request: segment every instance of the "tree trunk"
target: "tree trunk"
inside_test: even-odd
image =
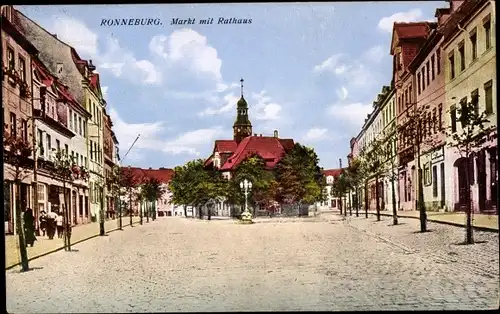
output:
[[[199,219],[202,219],[203,218],[202,207],[203,206],[199,206],[198,211]]]
[[[116,206],[118,210],[118,217],[119,215],[118,226],[119,230],[124,230],[122,229],[123,227],[122,217],[121,200],[120,196],[118,193],[117,200],[114,202],[118,204]]]
[[[103,188],[99,188],[100,194],[100,219],[99,223],[100,229],[100,236],[104,236],[106,235],[105,230],[104,208],[104,190]]]
[[[144,203],[141,199],[141,202],[139,203],[140,209],[139,208],[140,212],[139,210],[140,221],[140,225],[143,225],[143,207]]]
[[[183,205],[184,215],[184,217],[187,217],[187,206],[185,205]]]
[[[349,211],[349,215],[352,216],[352,209],[351,194],[351,190],[348,191]]]
[[[356,217],[359,217],[359,196],[358,192],[359,192],[358,186],[355,187],[356,200],[355,209],[355,213]]]
[[[207,207],[207,216],[208,220],[211,220],[211,211],[210,207]]]
[[[23,217],[21,205],[21,198],[20,194],[21,190],[21,186],[20,182],[15,182],[14,186],[16,190],[16,204],[15,208],[16,226],[19,242],[19,246],[21,259],[22,272],[29,270],[29,265],[25,238],[23,221]]]
[[[377,221],[380,221],[380,208],[379,191],[379,179],[377,175],[375,178],[375,189],[376,203],[376,207]]]
[[[148,200],[145,205],[146,209],[145,207],[146,222],[149,223],[149,216],[150,208],[149,210],[150,204],[150,203]]]
[[[154,222],[156,219],[156,201],[155,199],[152,203],[152,216]]]
[[[65,250],[67,251],[71,251],[70,236],[70,223],[68,205],[67,207],[66,183],[64,179],[63,181],[63,200],[64,198],[63,207],[63,234]]]
[[[343,204],[345,204],[344,208],[343,206],[344,216],[347,216],[347,202],[345,194],[345,191],[342,198],[343,198]]]
[[[470,153],[467,148],[466,155],[465,169],[466,193],[466,240],[466,244],[474,244],[473,236],[472,213],[472,201],[470,183],[469,171],[470,161]]]
[[[132,204],[132,198],[130,190],[129,192],[129,216],[130,226],[133,227],[133,221]]]
[[[392,170],[391,169],[392,173],[391,179],[392,199],[392,204],[393,220],[393,224],[396,225],[398,224],[398,220],[396,203],[396,199],[395,182],[394,183],[395,179],[394,171]],[[394,165],[392,168],[394,169]]]
[[[427,218],[425,205],[424,200],[423,187],[422,172],[420,160],[420,145],[417,145],[417,166],[418,172],[417,170],[418,180],[418,206],[420,217],[420,226],[421,232],[426,232],[427,230]]]
[[[364,188],[364,197],[365,203],[364,201],[365,214],[365,218],[368,218],[368,181],[365,181]]]

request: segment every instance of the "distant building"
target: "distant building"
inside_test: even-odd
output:
[[[332,188],[334,183],[339,177],[346,168],[340,169],[326,169],[322,171],[325,177],[326,181],[325,194],[326,192],[326,200],[322,202],[318,202],[316,205],[321,209],[333,209],[338,210],[340,206],[341,199],[336,196],[332,196]]]

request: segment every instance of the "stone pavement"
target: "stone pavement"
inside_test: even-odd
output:
[[[7,311],[11,313],[126,312],[224,311],[369,310],[429,310],[498,309],[498,278],[471,271],[458,270],[454,264],[439,263],[429,256],[404,248],[355,228],[342,218],[328,222],[260,223],[241,225],[229,220],[203,221],[170,217],[122,232],[111,233],[109,237],[92,239],[75,245],[77,252],[60,251],[32,261],[33,271],[23,273],[13,270],[6,271]],[[482,248],[488,252],[495,242],[486,242]]]
[[[466,226],[466,217],[465,213],[461,212],[437,212],[427,211],[427,220],[433,222],[444,223],[459,226]],[[473,214],[473,226],[477,228],[486,230],[499,231],[498,215]],[[414,218],[418,219],[420,214],[419,211],[398,211],[398,217],[410,218]],[[392,211],[380,211],[382,216],[393,216]],[[360,210],[359,215],[364,217],[365,213],[364,210]],[[368,213],[371,215],[376,215],[376,211],[369,211]],[[337,210],[336,213],[340,213]],[[353,215],[354,217],[354,210]],[[349,216],[349,210],[348,213]]]
[[[37,240],[33,247],[28,247],[27,249],[28,257],[30,260],[62,248],[64,247],[64,240],[56,237],[52,240],[50,240],[45,236],[37,236]],[[5,235],[5,246],[6,270],[16,265],[20,264],[19,239],[18,236],[10,235]],[[79,225],[72,228],[71,242],[74,243],[88,239],[99,235],[99,223],[90,223],[88,224]],[[106,233],[111,231],[118,230],[118,219],[113,220],[109,220],[105,222],[105,229]],[[131,225],[129,217],[125,217],[122,219],[123,227]],[[134,226],[138,224],[139,220],[139,217],[133,217]]]

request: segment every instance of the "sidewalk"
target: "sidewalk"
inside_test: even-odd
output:
[[[465,227],[466,223],[466,217],[465,213],[461,212],[437,212],[427,211],[427,220],[431,222],[441,223],[463,227]],[[496,215],[473,214],[473,226],[478,229],[488,231],[499,231],[498,216]],[[398,217],[405,218],[410,218],[419,219],[420,212],[416,211],[398,211]],[[382,216],[392,216],[392,211],[380,211]],[[362,216],[365,214],[364,210],[360,210],[358,215]],[[369,211],[369,214],[376,215],[376,211]],[[348,213],[349,216],[349,210]],[[354,210],[353,213],[354,216]]]
[[[56,236],[53,240],[49,240],[46,236],[37,236],[37,240],[33,247],[28,247],[27,250],[29,260],[31,260],[46,255],[64,248],[64,239],[60,239]],[[19,264],[20,264],[20,258],[18,236],[16,235],[5,235],[5,255],[6,269],[9,269]],[[72,227],[71,245],[99,236],[99,223],[96,222]],[[118,230],[118,219],[113,220],[109,220],[105,222],[105,229],[106,233]],[[129,217],[122,217],[123,228],[130,225],[130,221]],[[140,218],[138,217],[133,217],[133,222],[134,226],[138,225]]]

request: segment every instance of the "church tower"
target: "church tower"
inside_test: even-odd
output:
[[[252,125],[248,117],[248,105],[246,101],[243,96],[243,84],[244,80],[241,78],[241,97],[237,103],[237,116],[235,121],[233,125],[233,137],[235,141],[239,144],[244,138],[252,135]]]

